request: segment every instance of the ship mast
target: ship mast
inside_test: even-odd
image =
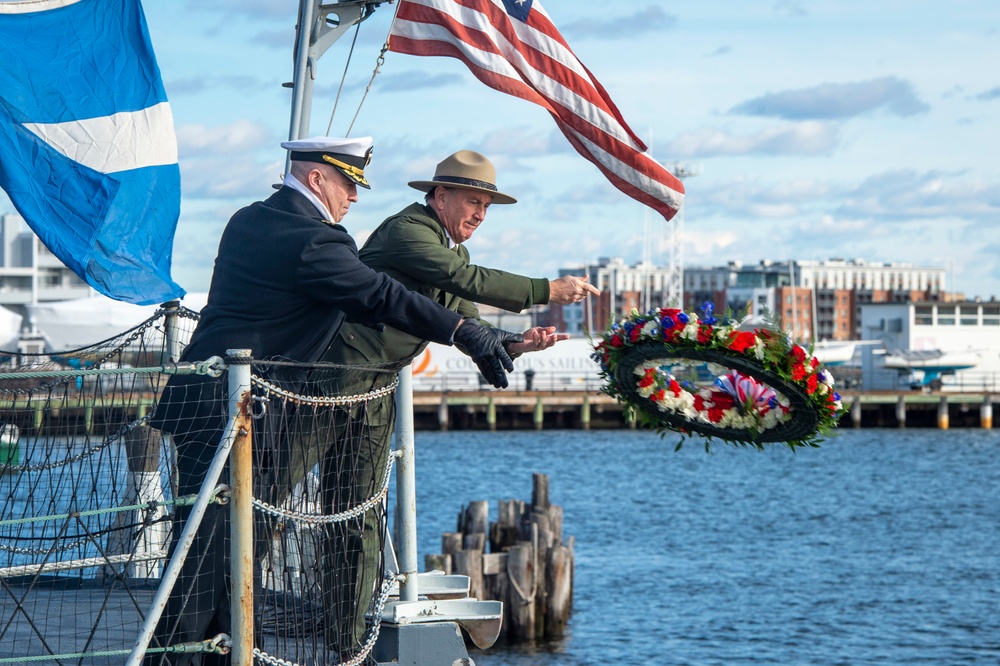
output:
[[[377,7],[389,0],[343,0],[330,4],[322,4],[322,0],[299,0],[299,14],[294,51],[294,66],[293,81],[284,85],[292,88],[291,113],[289,135],[289,140],[301,139],[309,135],[313,89],[317,73],[319,59],[346,31],[371,16]],[[290,154],[286,159],[285,172],[290,168]]]

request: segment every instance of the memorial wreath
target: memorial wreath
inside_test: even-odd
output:
[[[595,345],[593,357],[601,366],[602,391],[632,409],[637,421],[660,432],[673,431],[682,434],[678,449],[686,436],[696,432],[706,436],[706,450],[714,439],[740,446],[763,448],[765,443],[782,442],[792,448],[817,445],[837,425],[844,408],[832,375],[806,348],[793,342],[782,331],[767,327],[748,329],[737,320],[726,316],[721,323],[714,315],[712,303],[704,304],[701,317],[672,308],[653,309],[644,314],[634,311],[630,316],[612,324]]]

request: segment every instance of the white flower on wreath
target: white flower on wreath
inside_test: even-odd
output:
[[[681,331],[680,337],[690,341],[698,341],[699,323],[696,317],[692,316],[690,320]]]
[[[773,409],[764,414],[761,420],[762,429],[770,429],[774,427],[779,423],[790,418],[790,414],[788,414],[779,409]]]
[[[686,391],[681,390],[680,395],[675,396],[670,390],[666,389],[663,399],[659,401],[658,408],[662,411],[680,412],[686,415],[693,411],[693,395]]]

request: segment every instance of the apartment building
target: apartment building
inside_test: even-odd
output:
[[[806,341],[861,339],[861,306],[871,303],[945,302],[954,298],[946,292],[946,269],[923,267],[902,263],[885,263],[835,258],[824,261],[761,261],[753,265],[732,261],[722,266],[684,267],[684,310],[698,311],[704,303],[711,302],[718,313],[728,310],[771,317],[798,339]],[[634,308],[643,311],[666,303],[667,268],[641,263],[629,266],[619,257],[600,258],[596,264],[560,269],[559,274],[585,275],[603,291],[601,297],[568,306],[553,305],[540,319],[572,334],[603,329],[612,318],[626,314]]]

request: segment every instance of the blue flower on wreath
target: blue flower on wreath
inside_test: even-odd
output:
[[[707,300],[703,305],[701,309],[703,315],[701,319],[702,323],[709,325],[715,325],[719,320],[713,316],[714,312],[714,304]]]
[[[677,320],[681,323],[686,325],[690,322],[690,318],[685,312],[680,312],[677,316]]]

